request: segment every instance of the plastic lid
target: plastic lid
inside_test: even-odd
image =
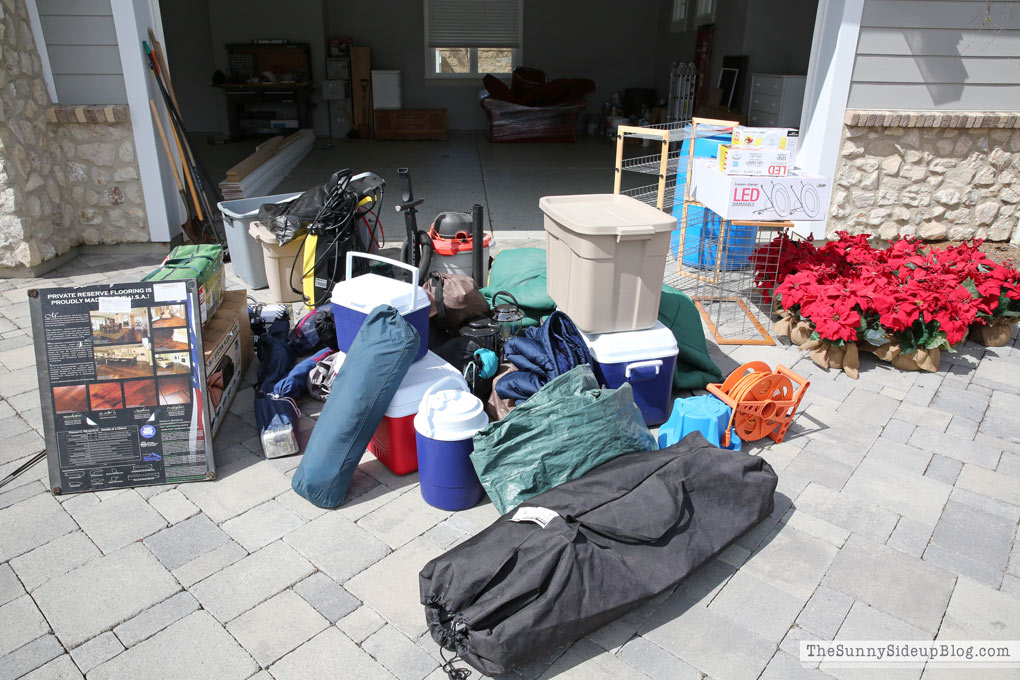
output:
[[[461,441],[469,438],[489,423],[481,401],[468,391],[448,389],[434,392],[423,398],[417,414],[414,419],[414,426],[417,432],[431,439],[442,441]]]
[[[426,391],[443,378],[452,377],[461,385],[463,390],[468,391],[467,384],[460,372],[453,366],[429,350],[422,359],[413,363],[405,376],[385,413],[386,417],[399,418],[414,414],[418,411],[419,405]]]
[[[333,288],[331,299],[333,303],[362,312],[367,313],[379,305],[386,304],[395,308],[405,315],[429,306],[430,302],[426,293],[421,287],[414,287],[409,283],[372,273],[369,273],[336,283]],[[414,294],[414,303],[409,309],[408,304],[412,290]]]
[[[540,198],[539,207],[548,216],[564,227],[578,233],[593,235],[624,235],[638,231],[645,231],[649,234],[673,230],[676,225],[676,219],[659,210],[632,197],[619,194],[590,194],[584,195],[549,196]]]
[[[602,364],[609,364],[638,361],[675,356],[679,349],[672,331],[658,320],[652,328],[641,330],[595,334],[580,332],[594,360]]]

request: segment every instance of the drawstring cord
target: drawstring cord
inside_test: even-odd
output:
[[[447,674],[449,680],[466,680],[471,674],[471,670],[467,668],[457,668],[453,663],[464,660],[459,655],[455,653],[453,657],[448,660],[445,655],[445,648],[440,646],[440,656],[443,662],[442,670]]]

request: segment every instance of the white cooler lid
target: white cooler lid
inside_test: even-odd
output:
[[[426,391],[441,379],[452,377],[465,390],[469,389],[461,373],[454,367],[429,350],[422,359],[413,363],[399,386],[384,415],[391,418],[399,418],[415,414]],[[342,352],[338,352],[334,364],[334,371],[338,371],[347,356]]]
[[[580,332],[594,360],[602,364],[612,364],[676,356],[679,349],[672,331],[658,320],[652,328],[641,330],[595,334]]]
[[[428,438],[443,441],[460,441],[471,437],[489,423],[481,401],[468,391],[449,389],[445,389],[431,393],[427,399],[423,400],[414,421],[415,430]]]
[[[415,414],[426,391],[433,385],[443,378],[453,377],[464,391],[468,390],[468,386],[462,375],[455,367],[448,363],[429,350],[422,359],[413,363],[405,376],[385,413],[386,417],[397,418]]]
[[[336,304],[362,312],[366,314],[379,305],[386,304],[396,308],[401,314],[406,315],[429,306],[430,302],[426,293],[421,287],[414,287],[409,283],[372,273],[368,273],[335,284],[331,296],[331,301]],[[414,302],[409,309],[408,304],[412,290],[414,294]]]

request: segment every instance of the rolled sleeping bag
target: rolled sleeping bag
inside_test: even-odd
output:
[[[388,305],[380,305],[370,312],[357,334],[331,387],[330,392],[306,447],[304,456],[292,479],[293,490],[318,507],[334,508],[343,504],[353,475],[375,431],[420,348],[420,338],[415,328],[408,324],[397,310]]]

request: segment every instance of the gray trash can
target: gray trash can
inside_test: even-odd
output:
[[[218,202],[217,207],[222,212],[224,228],[234,272],[252,289],[262,289],[269,285],[264,263],[263,248],[249,233],[249,225],[257,219],[259,209],[263,204],[288,202],[300,196],[302,192],[290,193]]]

